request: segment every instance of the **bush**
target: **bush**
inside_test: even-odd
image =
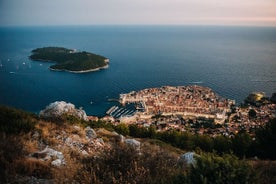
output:
[[[125,136],[129,135],[129,130],[128,125],[127,125],[123,123],[120,124],[116,126],[114,126],[114,128],[116,132]]]
[[[94,129],[95,128],[103,128],[109,131],[114,131],[114,125],[108,122],[103,121],[99,120],[100,121],[93,121],[84,123],[84,125],[89,126]]]
[[[213,153],[201,153],[199,157],[196,158],[196,164],[191,166],[186,176],[184,181],[190,183],[218,183],[254,183],[255,181],[253,169],[246,161],[240,160],[235,156],[231,154],[223,154],[221,157]]]
[[[34,127],[37,122],[37,117],[33,114],[29,113],[19,110],[7,107],[1,106],[0,107],[0,132],[4,132],[10,134],[17,134],[21,132],[23,132],[25,133],[30,131],[34,129]]]

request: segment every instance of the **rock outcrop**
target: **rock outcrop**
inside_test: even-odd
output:
[[[84,110],[75,108],[75,105],[71,103],[67,103],[63,101],[57,101],[48,105],[44,110],[40,111],[39,116],[43,118],[58,118],[65,114],[67,115],[71,115],[80,119],[82,119],[86,121],[88,121],[87,115],[86,114]]]
[[[93,139],[97,138],[97,134],[96,133],[92,128],[88,126],[88,127],[85,128],[86,136],[88,139]]]
[[[126,145],[130,146],[131,147],[137,151],[140,151],[140,144],[142,144],[138,141],[134,139],[125,139],[124,141]]]
[[[181,155],[178,160],[178,164],[182,166],[188,166],[192,164],[192,165],[196,164],[196,160],[195,159],[196,153],[192,152],[188,152],[186,153]]]
[[[51,148],[49,148],[48,145],[45,149],[39,152],[38,152],[31,154],[31,156],[41,160],[44,161],[52,160],[51,165],[58,167],[59,167],[65,164],[65,160],[62,152],[57,151]]]

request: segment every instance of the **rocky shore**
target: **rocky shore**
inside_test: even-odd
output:
[[[105,66],[93,69],[85,70],[75,71],[63,69],[54,69],[50,67],[48,68],[53,71],[58,71],[62,72],[63,71],[73,73],[79,74],[80,73],[86,73],[93,72],[101,70],[106,69],[110,66],[108,64]]]

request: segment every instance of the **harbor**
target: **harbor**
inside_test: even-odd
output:
[[[134,115],[137,111],[134,107],[133,105],[121,106],[120,106],[114,105],[116,106],[112,106],[106,113],[108,115],[116,119],[118,119],[122,117],[130,117]]]

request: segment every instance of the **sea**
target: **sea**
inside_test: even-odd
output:
[[[0,104],[14,107],[37,113],[50,103],[56,101],[64,101],[72,103],[77,107],[82,107],[88,115],[104,116],[106,111],[116,103],[108,99],[118,99],[120,94],[152,87],[159,87],[167,85],[175,86],[192,85],[199,85],[210,87],[220,96],[235,100],[238,105],[252,92],[264,91],[268,97],[276,90],[276,27],[246,27],[224,26],[148,26],[136,25],[102,26],[56,26],[0,27]],[[33,49],[48,46],[63,47],[100,54],[110,59],[109,68],[95,72],[79,74],[52,71],[48,69],[51,63],[32,61],[28,58]]]

